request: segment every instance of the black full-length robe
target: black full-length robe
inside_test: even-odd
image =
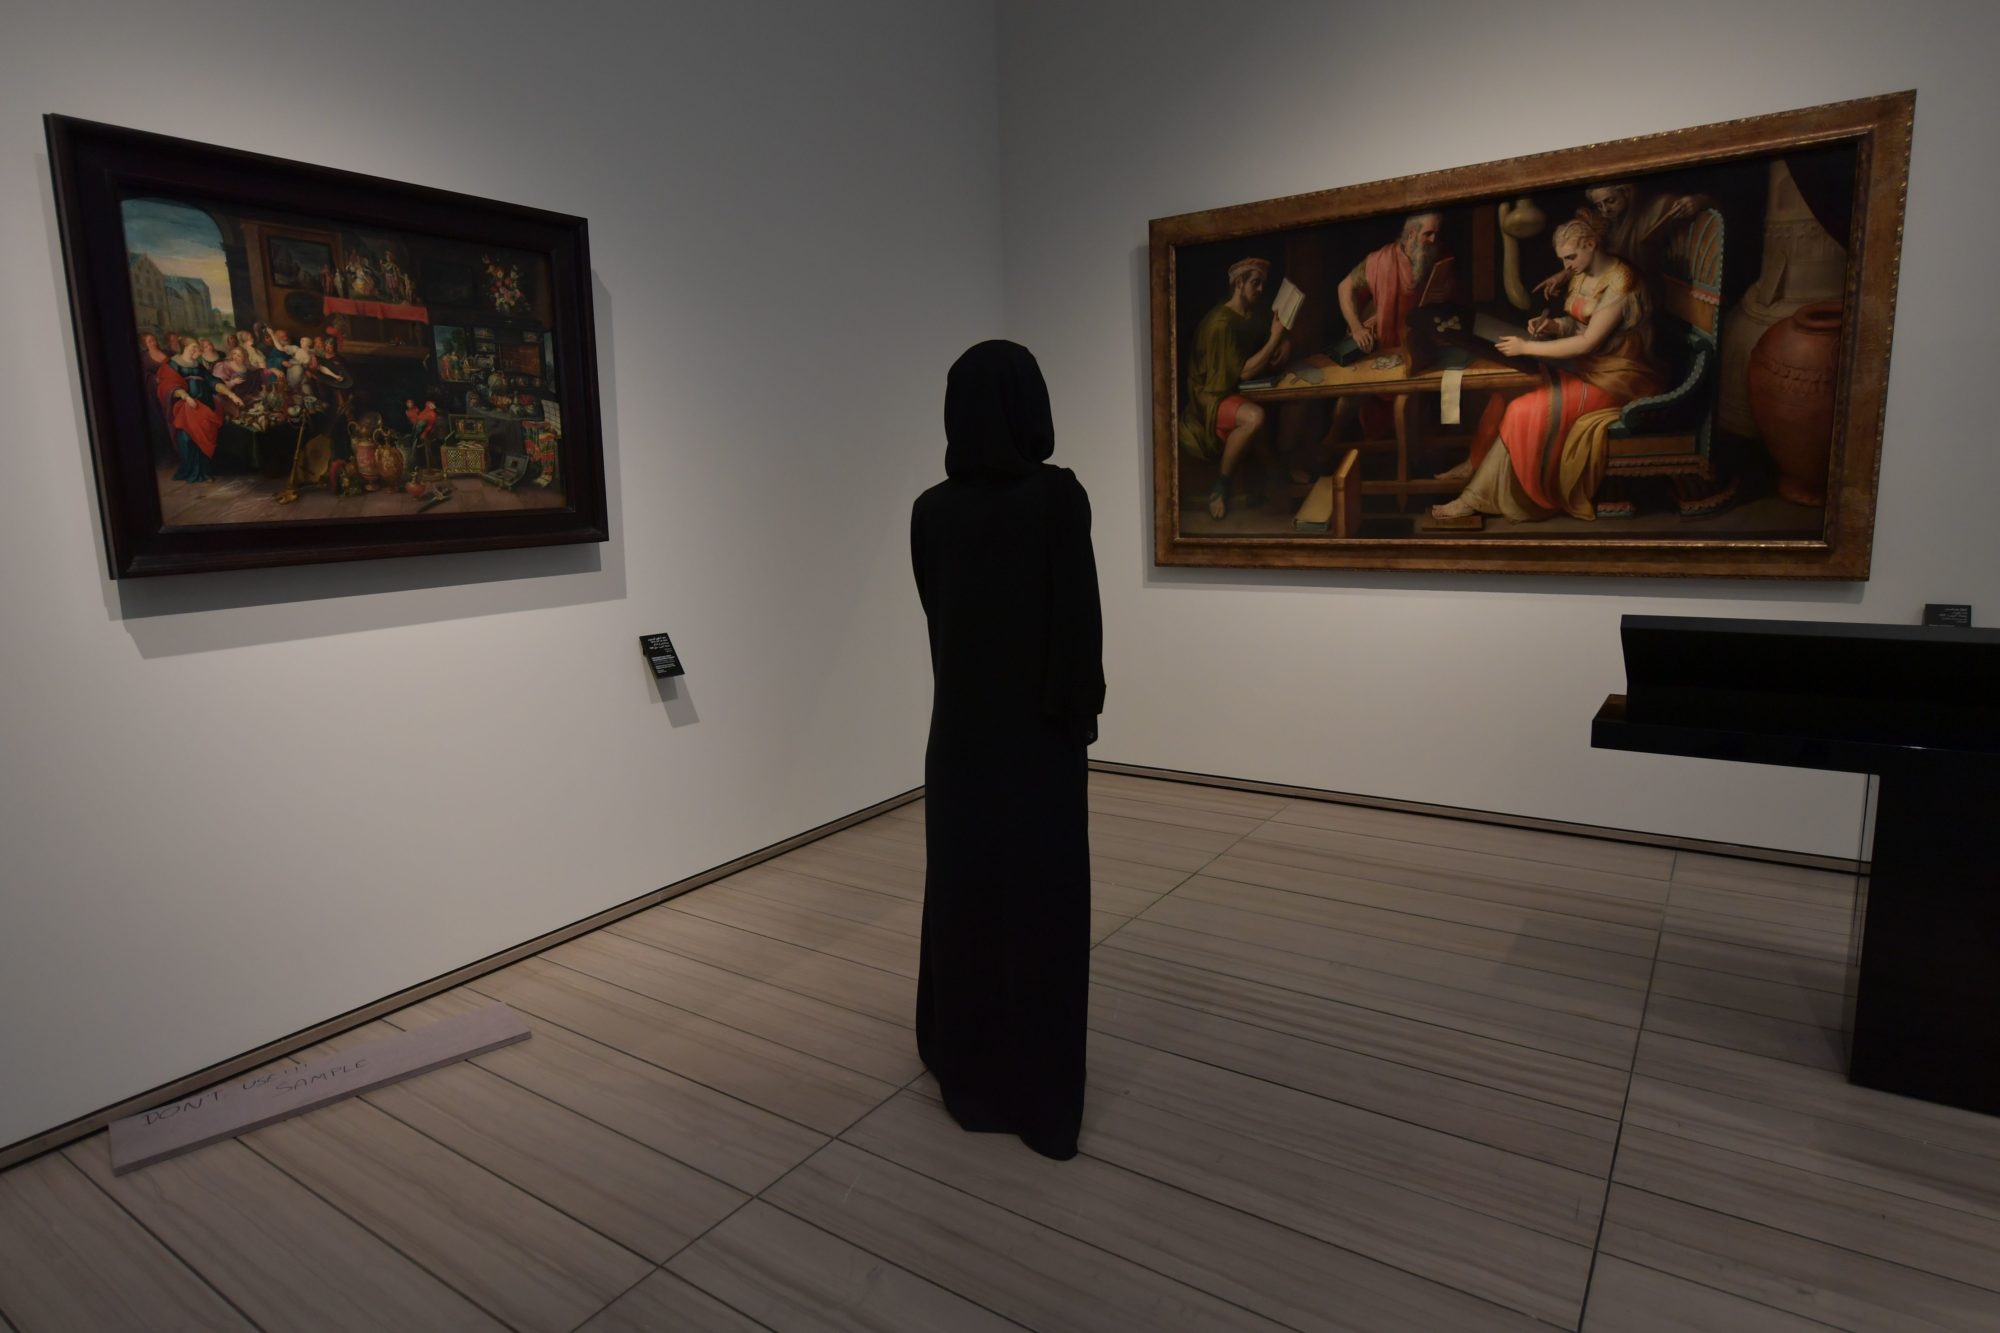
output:
[[[1085,757],[1102,705],[1101,629],[1088,500],[1073,472],[1044,464],[1054,447],[1046,387],[1031,354],[1012,343],[988,342],[970,349],[952,368],[946,395],[947,480],[919,496],[912,515],[912,561],[929,628],[935,694],[926,760],[927,866],[916,1026],[920,1055],[940,1083],[949,1112],[968,1130],[1011,1132],[1051,1158],[1074,1156],[1083,1106],[1090,890]]]

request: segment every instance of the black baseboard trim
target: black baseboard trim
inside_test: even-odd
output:
[[[1860,860],[1561,821],[1261,781],[1092,759],[1088,764],[1092,771],[1394,811],[1484,824],[1548,832],[1849,874],[1865,873],[1869,865]]]
[[[0,1170],[62,1147],[109,1125],[112,1121],[170,1102],[230,1079],[573,939],[921,798],[924,788],[917,787],[569,924],[159,1086],[0,1149]]]

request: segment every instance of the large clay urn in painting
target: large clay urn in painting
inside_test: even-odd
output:
[[[1828,301],[1807,305],[1770,327],[1756,343],[1747,366],[1747,386],[1750,408],[1760,433],[1779,470],[1779,494],[1789,501],[1808,506],[1824,505],[1835,408],[1835,384],[1842,320],[1842,302]]]
[[[1848,254],[1841,240],[1829,234],[1813,215],[1785,161],[1774,161],[1769,166],[1760,274],[1725,320],[1721,340],[1721,367],[1715,423],[1725,431],[1746,437],[1757,433],[1745,379],[1749,359],[1764,334],[1804,306],[1837,298],[1844,290]]]

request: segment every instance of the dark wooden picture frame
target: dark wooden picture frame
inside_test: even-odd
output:
[[[1915,97],[1906,92],[1154,220],[1150,224],[1155,564],[1861,580],[1868,576]],[[1573,348],[1608,303],[1619,331],[1591,348],[1643,348],[1626,392],[1560,395],[1600,369],[1596,349],[1567,361],[1536,357],[1533,342],[1568,336]],[[1798,234],[1816,246],[1817,300],[1790,299],[1779,244]],[[1495,316],[1532,316],[1533,336],[1500,356]],[[1397,293],[1384,304],[1397,329],[1379,345],[1369,276]],[[1300,299],[1286,320],[1273,315],[1279,294]],[[1477,462],[1504,448],[1513,456],[1480,473]],[[1532,500],[1492,501],[1503,483]]]
[[[50,114],[45,122],[104,532],[112,578],[609,540],[586,222],[578,217]],[[228,292],[197,279],[165,279],[189,319],[211,320],[217,340],[233,342],[250,322],[289,354],[318,334],[319,357],[301,356],[292,377],[327,387],[289,393],[276,357],[249,382],[266,384],[271,407],[225,423],[219,410],[205,416],[208,458],[194,458],[173,414],[191,381],[160,373],[162,335],[143,336],[170,318],[147,306],[153,324],[142,322],[134,280],[144,255],[127,254],[131,205],[205,213],[214,218]],[[427,320],[454,326],[476,317],[520,340],[539,335],[553,354],[542,374],[494,377],[509,411],[536,412],[537,442],[560,438],[560,467],[493,444],[485,455],[492,476],[443,469],[442,449],[471,453],[450,428],[467,388],[441,382]],[[220,430],[228,443],[254,437],[262,451],[240,445],[229,458],[235,507],[199,506],[170,475],[178,446],[207,484]],[[431,307],[418,306],[426,278],[407,250],[439,256]],[[471,409],[506,438],[508,419],[477,393]],[[321,252],[368,275],[353,285],[320,263]],[[429,388],[437,420],[418,419]]]

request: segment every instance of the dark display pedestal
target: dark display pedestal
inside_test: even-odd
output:
[[[1858,966],[1850,984],[1850,1080],[1868,1087],[2000,1115],[2000,871],[1994,866],[2000,835],[2000,635],[1992,631],[1628,616],[1623,628],[1629,693],[1608,697],[1591,726],[1595,747],[1875,774],[1879,778],[1871,872],[1862,903]]]

